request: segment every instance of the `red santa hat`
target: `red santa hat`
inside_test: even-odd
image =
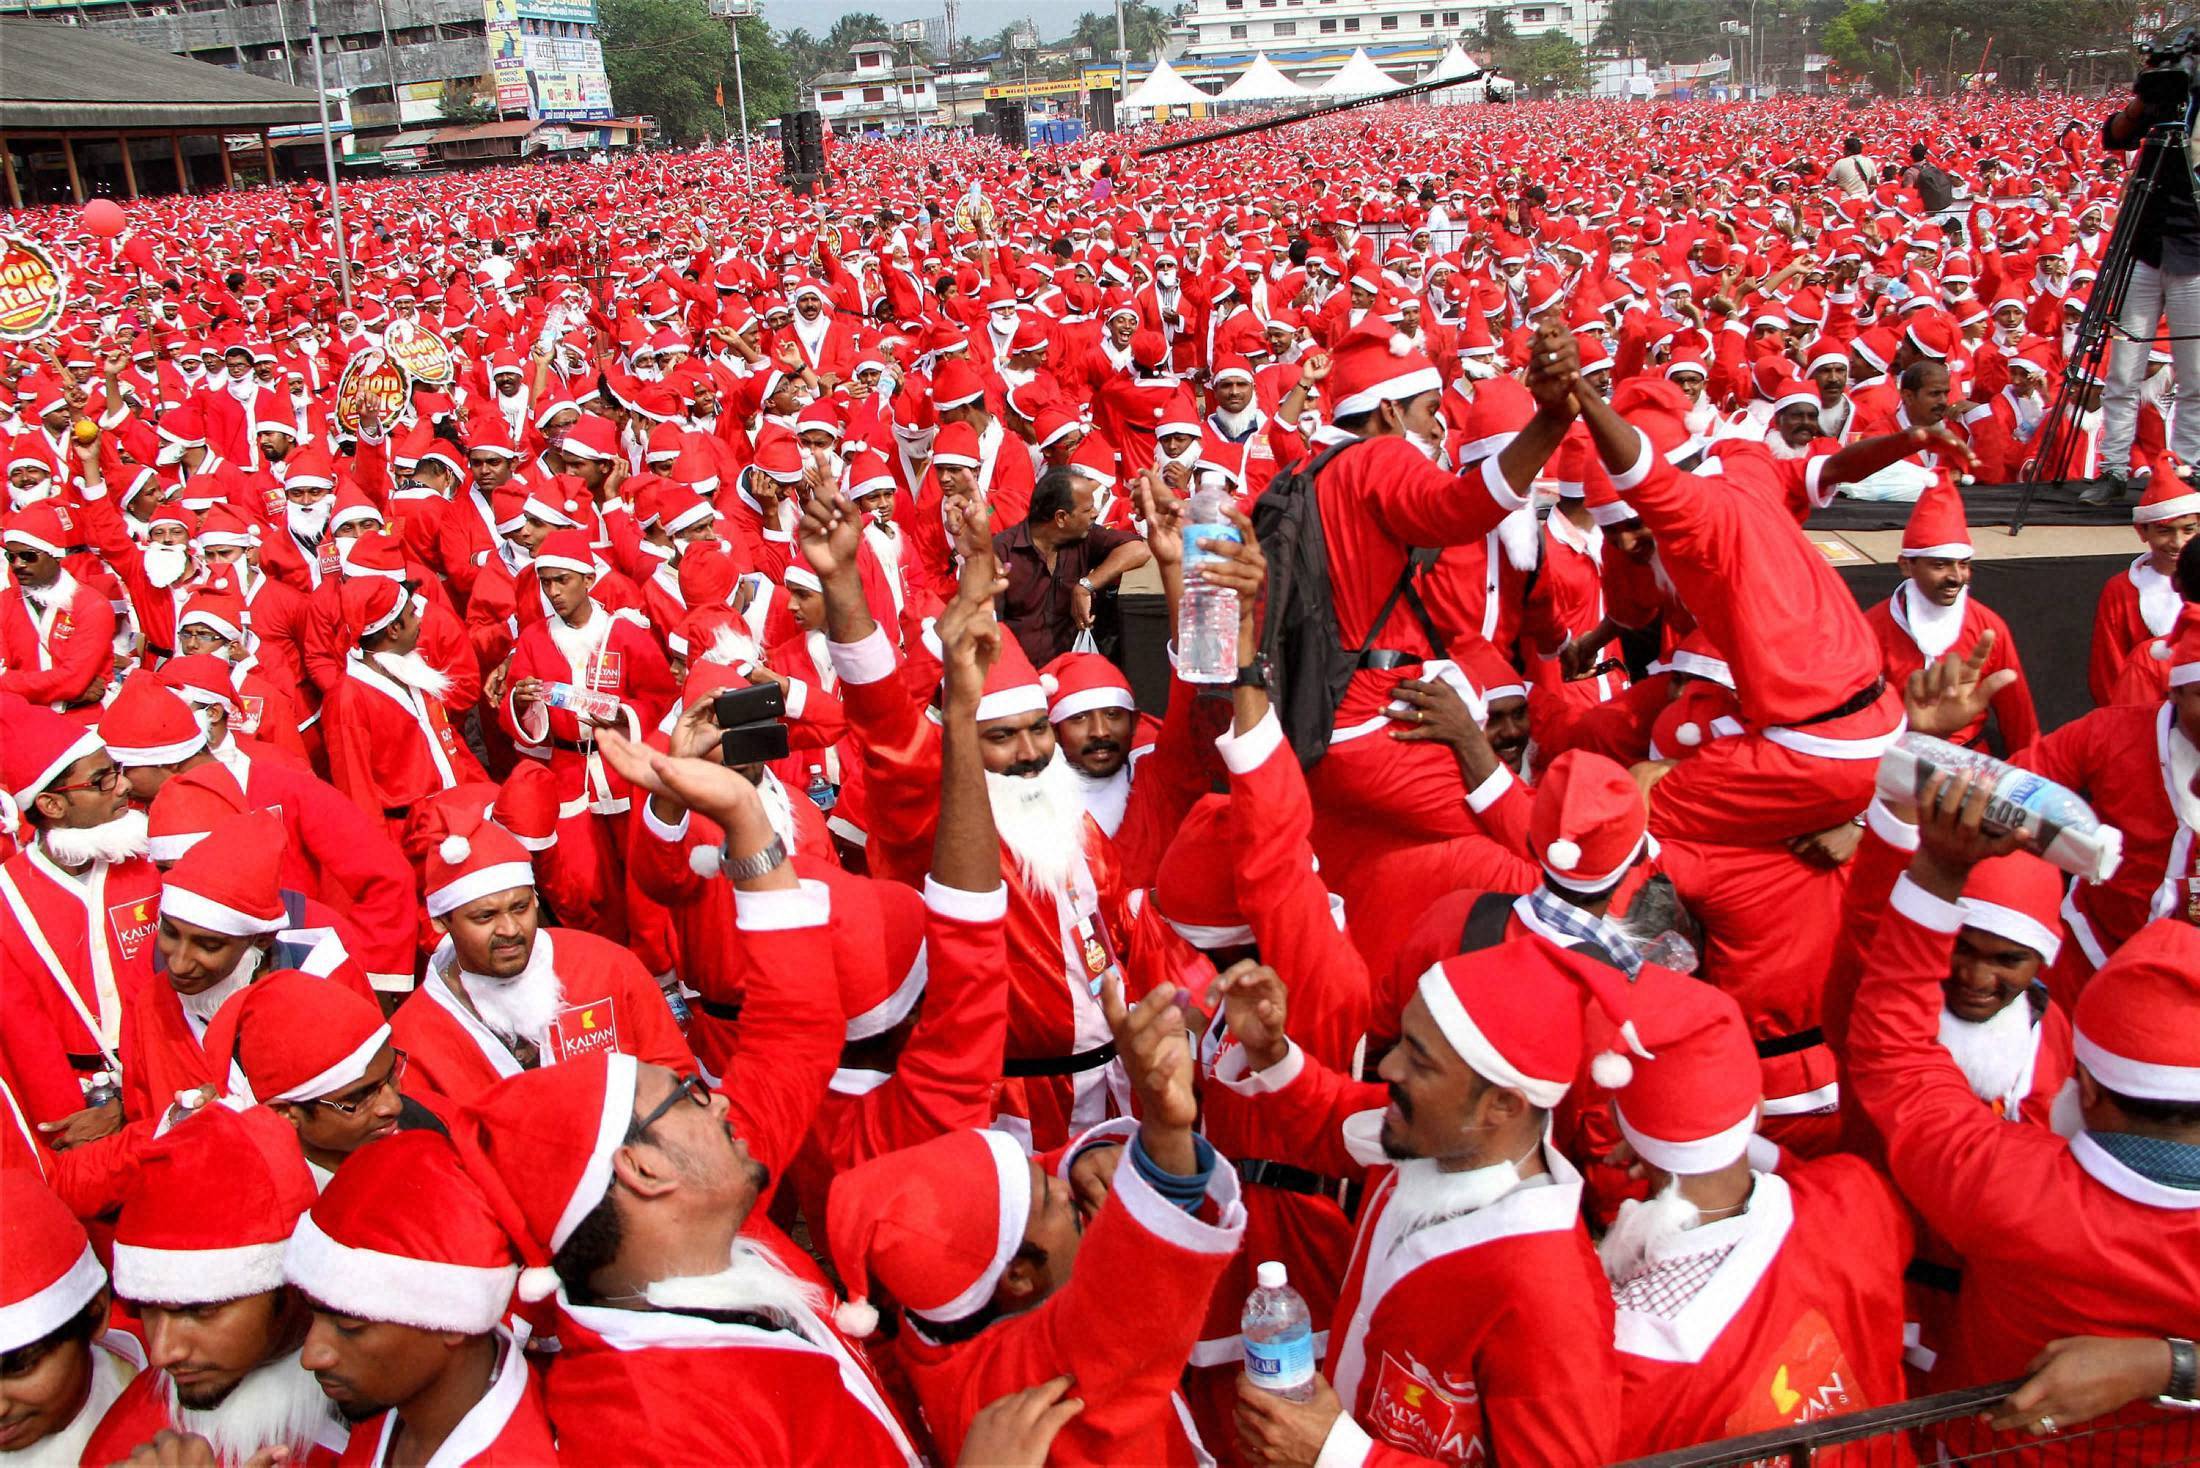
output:
[[[2151,642],[2148,653],[2153,660],[2169,663],[2168,686],[2172,689],[2200,683],[2200,605],[2186,603],[2181,606],[2176,620],[2168,636]]]
[[[2044,965],[2053,963],[2060,951],[2062,936],[2061,904],[2065,879],[2055,866],[2030,853],[2018,852],[1980,862],[1969,874],[1959,901],[1965,926],[1975,928],[2029,948],[2040,954]]]
[[[802,481],[808,460],[798,440],[782,424],[767,424],[756,436],[751,468],[784,485],[792,485]]]
[[[0,539],[5,545],[43,552],[58,559],[66,556],[74,539],[71,525],[64,510],[51,501],[40,501],[18,511],[7,520],[4,532],[0,532]]]
[[[438,918],[491,894],[535,886],[535,875],[528,852],[512,834],[479,812],[445,812],[444,832],[428,852],[424,867],[424,903],[431,918]]]
[[[1630,1018],[1630,984],[1624,972],[1535,938],[1520,938],[1494,947],[1451,956],[1421,974],[1416,990],[1447,1043],[1476,1074],[1502,1087],[1519,1090],[1534,1107],[1550,1110],[1562,1100],[1580,1069],[1588,1044],[1588,1010],[1600,1011],[1604,1025],[1637,1054],[1649,1059]],[[1627,1055],[1609,1049],[1594,1056],[1591,1079],[1607,1089],[1627,1085],[1633,1071]]]
[[[117,1294],[133,1302],[183,1306],[220,1303],[274,1290],[284,1284],[283,1254],[296,1223],[316,1194],[292,1123],[261,1106],[240,1110],[218,1104],[200,1108],[147,1146],[118,1216],[113,1249],[113,1277]]]
[[[1570,891],[1590,894],[1608,889],[1624,875],[1642,852],[1648,816],[1642,793],[1624,767],[1589,750],[1568,750],[1553,761],[1538,784],[1530,832],[1531,845],[1550,880]]]
[[[352,645],[359,646],[367,638],[378,634],[397,621],[407,603],[407,595],[397,583],[375,576],[360,576],[343,582],[340,602],[344,623]]]
[[[153,671],[143,669],[127,678],[111,704],[102,712],[98,732],[117,764],[125,766],[162,766],[175,764],[207,747],[206,731],[188,705]]]
[[[943,412],[980,401],[985,395],[985,384],[975,369],[958,356],[942,363],[931,385],[931,400],[936,409]]]
[[[1686,682],[1658,714],[1651,731],[1651,758],[1673,759],[1686,757],[1712,739],[1741,736],[1747,730],[1739,717],[1740,703],[1731,689],[1714,681],[1699,679]]]
[[[210,761],[164,781],[148,810],[148,858],[158,864],[173,864],[204,839],[227,817],[249,812],[251,808],[232,772],[217,762]]]
[[[552,1066],[521,1072],[486,1090],[461,1112],[451,1132],[471,1176],[480,1184],[527,1265],[516,1282],[521,1300],[547,1300],[558,1285],[548,1263],[610,1190],[614,1158],[634,1120],[639,1063],[629,1054],[598,1050]]]
[[[1715,986],[1647,964],[1634,983],[1634,1014],[1650,1056],[1632,1063],[1632,1076],[1613,1099],[1614,1117],[1633,1151],[1649,1165],[1671,1174],[1698,1175],[1715,1172],[1742,1158],[1755,1131],[1763,1087],[1753,1039],[1738,1002]]]
[[[1047,709],[1048,690],[1021,647],[1012,639],[1003,639],[1000,650],[988,672],[976,713],[979,722],[1043,712]]]
[[[1334,350],[1329,384],[1332,395],[1331,418],[1367,413],[1384,401],[1408,400],[1442,388],[1442,380],[1433,365],[1402,335],[1394,332],[1372,311]]]
[[[225,505],[216,505],[207,509],[200,519],[193,543],[199,548],[248,548],[258,543],[257,531],[234,510]]]
[[[175,624],[179,633],[187,627],[195,625],[204,626],[230,642],[243,642],[246,613],[244,600],[225,581],[219,584],[208,584],[195,589],[186,599]]]
[[[2073,1055],[2100,1085],[2117,1094],[2139,1100],[2187,1104],[2200,1103],[2200,929],[2168,919],[2151,922],[2123,944],[2086,984],[2074,1013]]]
[[[1535,414],[1534,400],[1522,383],[1508,375],[1483,379],[1475,384],[1467,412],[1459,454],[1461,464],[1471,464],[1501,451]]]
[[[14,710],[0,726],[0,777],[18,809],[25,808],[37,794],[59,778],[71,763],[104,748],[98,733],[37,704],[26,704]]]
[[[1771,411],[1775,416],[1789,407],[1804,406],[1817,410],[1822,404],[1817,386],[1793,375],[1782,375],[1765,391],[1772,404]]]
[[[7,1219],[8,1245],[0,1254],[0,1353],[12,1352],[42,1340],[78,1317],[106,1285],[107,1277],[91,1247],[83,1225],[34,1171],[27,1167],[0,1167],[0,1217]]]
[[[545,486],[539,486],[529,491],[521,506],[524,512],[551,526],[573,528],[582,523],[579,517],[583,511],[585,491],[578,479],[570,475],[557,475]]]
[[[2170,453],[2158,455],[2146,490],[2133,510],[2133,524],[2142,525],[2190,515],[2200,515],[2200,490],[2196,490],[2190,480],[2190,469]]]
[[[480,1186],[468,1175],[452,1142],[433,1131],[402,1132],[350,1156],[301,1220],[284,1253],[284,1277],[321,1307],[344,1317],[393,1323],[425,1331],[484,1335],[495,1328],[506,1312],[519,1271],[511,1243]]]
[[[1230,797],[1208,793],[1186,810],[1155,869],[1152,896],[1155,912],[1186,942],[1202,950],[1215,950],[1254,943],[1254,935],[1242,912],[1236,886],[1236,844],[1230,817]]]
[[[225,817],[210,828],[206,840],[190,846],[165,873],[160,903],[161,914],[230,937],[257,936],[281,931],[289,922],[279,878],[279,865],[287,841],[280,817],[266,810]]]
[[[238,712],[237,693],[230,676],[231,665],[211,652],[176,656],[161,667],[158,675],[163,684],[194,709],[218,707],[233,715]]]
[[[545,536],[538,546],[532,561],[532,569],[537,572],[548,571],[570,572],[593,578],[598,570],[587,532],[574,528],[556,530]]]
[[[331,532],[353,524],[370,524],[378,527],[385,523],[383,512],[377,504],[355,485],[348,483],[337,493],[328,523]]]
[[[1091,652],[1070,652],[1059,655],[1042,669],[1042,678],[1053,680],[1048,699],[1049,722],[1058,723],[1085,712],[1108,708],[1135,709],[1136,705],[1125,675],[1106,656]]]
[[[511,835],[524,851],[534,854],[555,846],[561,803],[556,775],[549,764],[535,760],[519,760],[500,788],[489,813],[491,820]]]
[[[607,419],[591,414],[584,414],[568,431],[558,445],[559,453],[568,458],[578,458],[607,463],[617,460],[621,454],[617,427]]]
[[[224,1002],[207,1027],[203,1049],[218,1073],[227,1074],[229,1095],[251,1103],[306,1103],[357,1087],[392,1034],[375,1003],[344,985],[302,970],[284,969],[262,975]]]
[[[1900,552],[1900,556],[1968,560],[1973,554],[1962,497],[1944,468],[1917,500],[1906,522]]]
[[[985,1308],[1023,1239],[1032,1207],[1031,1161],[1014,1140],[998,1130],[957,1130],[846,1171],[834,1182],[828,1204],[828,1230],[834,1260],[850,1297],[835,1313],[836,1324],[849,1335],[866,1336],[876,1327],[877,1311],[867,1300],[873,1280],[908,1312],[943,1325],[965,1320]]]
[[[852,1043],[874,1038],[903,1023],[922,997],[928,980],[927,896],[902,883],[855,878],[831,883],[836,921],[832,924],[835,968],[845,1021],[844,1041]],[[1005,908],[1005,888],[990,894],[946,894],[928,885],[931,902],[956,904],[955,915],[975,922]]]
[[[942,425],[938,431],[933,448],[933,462],[941,466],[956,466],[978,469],[982,462],[980,443],[976,430],[966,423],[957,422]]]
[[[1204,425],[1188,391],[1180,391],[1172,394],[1165,405],[1154,410],[1156,419],[1152,429],[1157,437],[1174,434],[1202,437]]]

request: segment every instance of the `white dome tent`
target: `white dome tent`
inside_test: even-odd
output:
[[[1451,80],[1458,85],[1441,87],[1428,94],[1430,103],[1439,106],[1454,106],[1480,103],[1486,100],[1488,93],[1485,70],[1455,41],[1425,76],[1420,79],[1423,83]]]
[[[1172,68],[1165,58],[1157,58],[1148,74],[1122,100],[1119,107],[1133,111],[1185,107],[1213,102],[1215,98],[1195,87]]]
[[[1262,50],[1243,73],[1231,82],[1215,100],[1225,103],[1258,103],[1305,99],[1309,93],[1274,66]]]
[[[1357,47],[1339,70],[1314,90],[1314,95],[1327,98],[1342,98],[1376,96],[1399,90],[1402,84],[1396,82],[1375,65],[1363,47]]]

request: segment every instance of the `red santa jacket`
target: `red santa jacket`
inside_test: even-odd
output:
[[[2183,600],[2168,576],[2152,568],[2150,551],[2134,558],[2127,570],[2116,575],[2104,585],[2097,604],[2088,659],[2088,690],[2096,705],[2111,703],[2120,669],[2147,639],[2166,636],[2174,625]]]
[[[133,1450],[166,1430],[182,1430],[171,1409],[172,1391],[163,1370],[149,1369],[139,1372],[110,1407],[84,1447],[82,1464],[112,1464],[127,1458]],[[334,1468],[346,1441],[346,1431],[332,1412],[303,1456],[295,1453],[288,1461],[302,1468]],[[314,1390],[312,1380],[287,1356],[259,1370],[292,1373]]]
[[[87,724],[96,722],[101,696],[113,672],[116,617],[106,593],[80,582],[64,568],[52,589],[49,604],[43,607],[31,601],[21,587],[12,583],[0,590],[0,692],[10,692]]]
[[[1945,657],[1967,658],[1988,630],[1995,634],[1995,643],[1982,670],[1983,677],[2008,668],[2018,673],[2015,681],[1992,698],[1991,709],[2000,726],[2003,749],[2013,751],[2025,748],[2039,737],[2039,722],[2011,631],[2001,617],[1964,590],[1960,629],[1951,643],[1932,656],[1933,662]],[[1923,669],[1928,659],[1912,623],[1912,582],[1900,582],[1889,599],[1866,610],[1866,618],[1881,646],[1883,673],[1890,687],[1903,688],[1911,675]],[[1948,738],[1955,742],[1976,747],[1984,737],[1984,714]]]
[[[1962,1255],[1965,1266],[1954,1339],[1942,1366],[1950,1382],[1981,1383],[2022,1375],[2035,1353],[2051,1339],[2081,1335],[2174,1336],[2200,1296],[2200,1194],[2166,1187],[2124,1166],[2085,1131],[2067,1140],[2044,1127],[2008,1125],[1977,1097],[1937,1038],[1938,1020],[1962,910],[1902,878],[1874,941],[1849,1031],[1849,1068],[1855,1092],[1885,1141],[1892,1179],[1926,1221]],[[2167,1461],[2166,1442],[2148,1431],[2126,1429],[2113,1435],[2114,1461],[2135,1464]],[[1984,1430],[1961,1420],[1943,1425],[1944,1440],[1960,1452],[1979,1446]],[[2149,1409],[2142,1403],[2117,1416],[2140,1416]]]
[[[149,860],[135,859],[112,865],[96,862],[75,875],[64,870],[36,845],[0,865],[0,1007],[9,1015],[10,1051],[58,1050],[72,1070],[84,1074],[113,1069],[107,1058],[118,1055],[130,1005],[150,978],[160,893],[160,876]]]
[[[388,820],[393,838],[399,837],[411,807],[422,798],[457,785],[487,779],[478,761],[450,725],[444,704],[393,678],[357,652],[346,659],[344,679],[329,693],[322,725],[327,744],[332,784],[359,807]]]
[[[1839,1156],[1757,1175],[1745,1212],[1688,1230],[1662,1247],[1635,1276],[1615,1282],[1615,1337],[1622,1380],[1620,1456],[1632,1458],[1902,1401],[1902,1272],[1910,1257],[1911,1229],[1905,1208],[1881,1175],[1857,1157]],[[1697,1273],[1706,1259],[1716,1259],[1707,1277],[1676,1300],[1673,1280]]]
[[[579,929],[539,928],[530,962],[554,969],[561,988],[561,1009],[539,1051],[539,1066],[600,1050],[611,1050],[688,1075],[696,1066],[658,985],[628,949]],[[428,978],[391,1016],[392,1043],[407,1053],[411,1077],[421,1089],[463,1105],[500,1079],[523,1069],[520,1060],[453,990],[457,977],[451,946],[447,940],[430,960]]]
[[[546,619],[521,631],[511,662],[510,684],[529,677],[588,689],[616,697],[629,739],[639,739],[656,727],[677,695],[665,657],[643,618],[633,612],[612,612],[596,604],[586,625],[576,631],[560,621],[555,632]],[[505,731],[547,761],[557,779],[562,815],[571,816],[586,810],[605,815],[624,813],[629,806],[629,790],[624,780],[606,765],[595,747],[592,729],[583,727],[574,711],[537,702],[522,708],[508,692],[498,711]]]

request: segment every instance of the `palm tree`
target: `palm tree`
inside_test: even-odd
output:
[[[1733,6],[1705,0],[1613,0],[1595,36],[1595,46],[1609,53],[1644,56],[1652,66],[1701,61],[1719,49],[1719,25]]]

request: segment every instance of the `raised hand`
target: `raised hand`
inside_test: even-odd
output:
[[[1547,317],[1537,326],[1530,343],[1530,358],[1526,383],[1539,408],[1559,412],[1571,412],[1575,393],[1580,384],[1580,361],[1578,345],[1570,331],[1554,317]]]
[[[1119,979],[1110,978],[1103,987],[1102,1007],[1112,1031],[1120,1060],[1138,1098],[1138,1114],[1146,1127],[1184,1132],[1189,1153],[1188,1134],[1198,1115],[1194,1085],[1195,1063],[1176,986],[1162,983],[1134,1006],[1126,1006]],[[1148,1150],[1162,1166],[1170,1166],[1149,1137]],[[1190,1168],[1171,1168],[1186,1175]]]
[[[802,552],[822,580],[854,573],[862,535],[862,512],[835,487],[812,495],[803,509],[797,533]]]
[[[1991,629],[1982,634],[1972,651],[1963,657],[1945,656],[1910,675],[1905,687],[1904,704],[1911,729],[1938,737],[1958,732],[1985,715],[1994,696],[2018,679],[2016,669],[2003,669],[1987,677],[1981,674],[1998,637]]]
[[[1227,1028],[1246,1051],[1248,1069],[1257,1073],[1283,1060],[1289,1046],[1286,1036],[1287,988],[1275,970],[1252,959],[1241,960],[1222,974],[1211,988],[1221,997]]]

